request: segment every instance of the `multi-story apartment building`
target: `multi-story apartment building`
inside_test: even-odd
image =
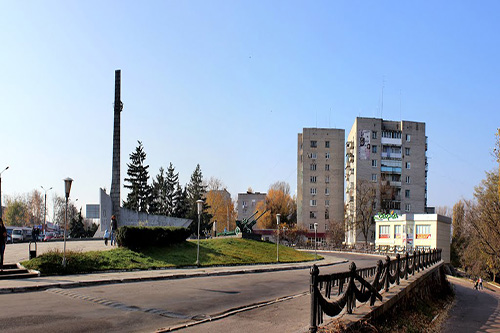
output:
[[[249,190],[245,193],[238,193],[238,204],[237,208],[238,216],[238,220],[243,221],[241,220],[246,219],[256,212],[258,202],[265,202],[266,197],[266,193],[254,192]]]
[[[319,128],[304,128],[302,133],[298,134],[297,186],[297,224],[309,230],[308,237],[311,241],[315,236],[314,226],[317,222],[316,236],[318,241],[324,241],[326,237],[326,232],[331,222],[344,223],[344,183],[343,179],[344,171],[344,152],[345,130],[341,129]]]
[[[346,183],[346,240],[349,245],[365,241],[365,235],[369,242],[373,242],[375,237],[375,231],[372,217],[378,212],[393,212],[397,214],[414,213],[425,213],[427,202],[427,138],[425,134],[425,123],[408,121],[391,121],[375,118],[356,118],[347,139],[346,146],[346,171],[345,175]],[[371,225],[369,232],[363,232],[363,226]],[[371,190],[370,197],[361,192]]]

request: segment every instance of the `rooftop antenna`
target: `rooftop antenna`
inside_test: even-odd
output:
[[[328,127],[331,128],[331,106],[330,109],[328,121]]]
[[[400,121],[402,121],[402,105],[401,92],[401,88],[400,90]]]
[[[385,75],[384,74],[382,85],[381,102],[381,108],[380,113],[382,119],[383,117],[383,110],[384,94],[385,79]]]

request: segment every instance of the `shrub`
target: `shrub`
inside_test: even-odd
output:
[[[187,228],[179,227],[162,227],[125,226],[118,228],[116,238],[118,245],[134,250],[139,250],[145,248],[154,246],[157,247],[162,247],[167,246],[185,241],[190,234],[189,230]]]

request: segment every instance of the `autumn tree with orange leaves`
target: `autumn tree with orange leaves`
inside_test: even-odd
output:
[[[212,215],[210,223],[216,222],[216,232],[223,232],[225,228],[228,232],[234,230],[236,226],[235,222],[236,218],[235,203],[231,198],[222,181],[216,178],[211,177],[207,185],[208,191],[206,195],[206,202],[209,207],[207,212]]]
[[[296,200],[290,194],[290,188],[289,184],[283,181],[279,181],[271,185],[266,196],[265,202],[259,202],[257,205],[258,215],[265,211],[267,212],[257,221],[257,228],[262,229],[269,229],[276,228],[276,214],[281,214],[280,223],[290,226],[296,224],[297,214],[297,209]]]

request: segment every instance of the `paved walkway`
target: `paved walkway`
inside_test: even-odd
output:
[[[2,280],[0,286],[0,294],[44,290],[51,288],[66,288],[87,286],[92,285],[159,280],[198,277],[213,275],[228,275],[287,270],[310,268],[314,262],[306,262],[302,263],[274,264],[232,266],[199,268],[195,267],[178,269],[174,268],[153,270],[121,271],[106,272],[87,274],[56,276],[45,276],[27,279],[10,279]],[[29,243],[8,244],[5,253],[5,263],[14,263],[29,259]],[[67,250],[79,251],[106,250],[112,247],[105,246],[103,240],[89,240],[87,241],[75,241],[67,242],[66,246]],[[52,249],[63,250],[63,242],[50,242],[48,243],[38,243],[37,256]],[[326,255],[323,260],[317,262],[318,267],[348,262],[344,259]]]
[[[456,294],[455,299],[455,303],[449,312],[448,317],[443,324],[443,333],[459,333],[482,332],[500,332],[500,288],[484,282],[484,290],[475,290],[471,281],[463,279],[447,276],[448,280],[453,284]]]

